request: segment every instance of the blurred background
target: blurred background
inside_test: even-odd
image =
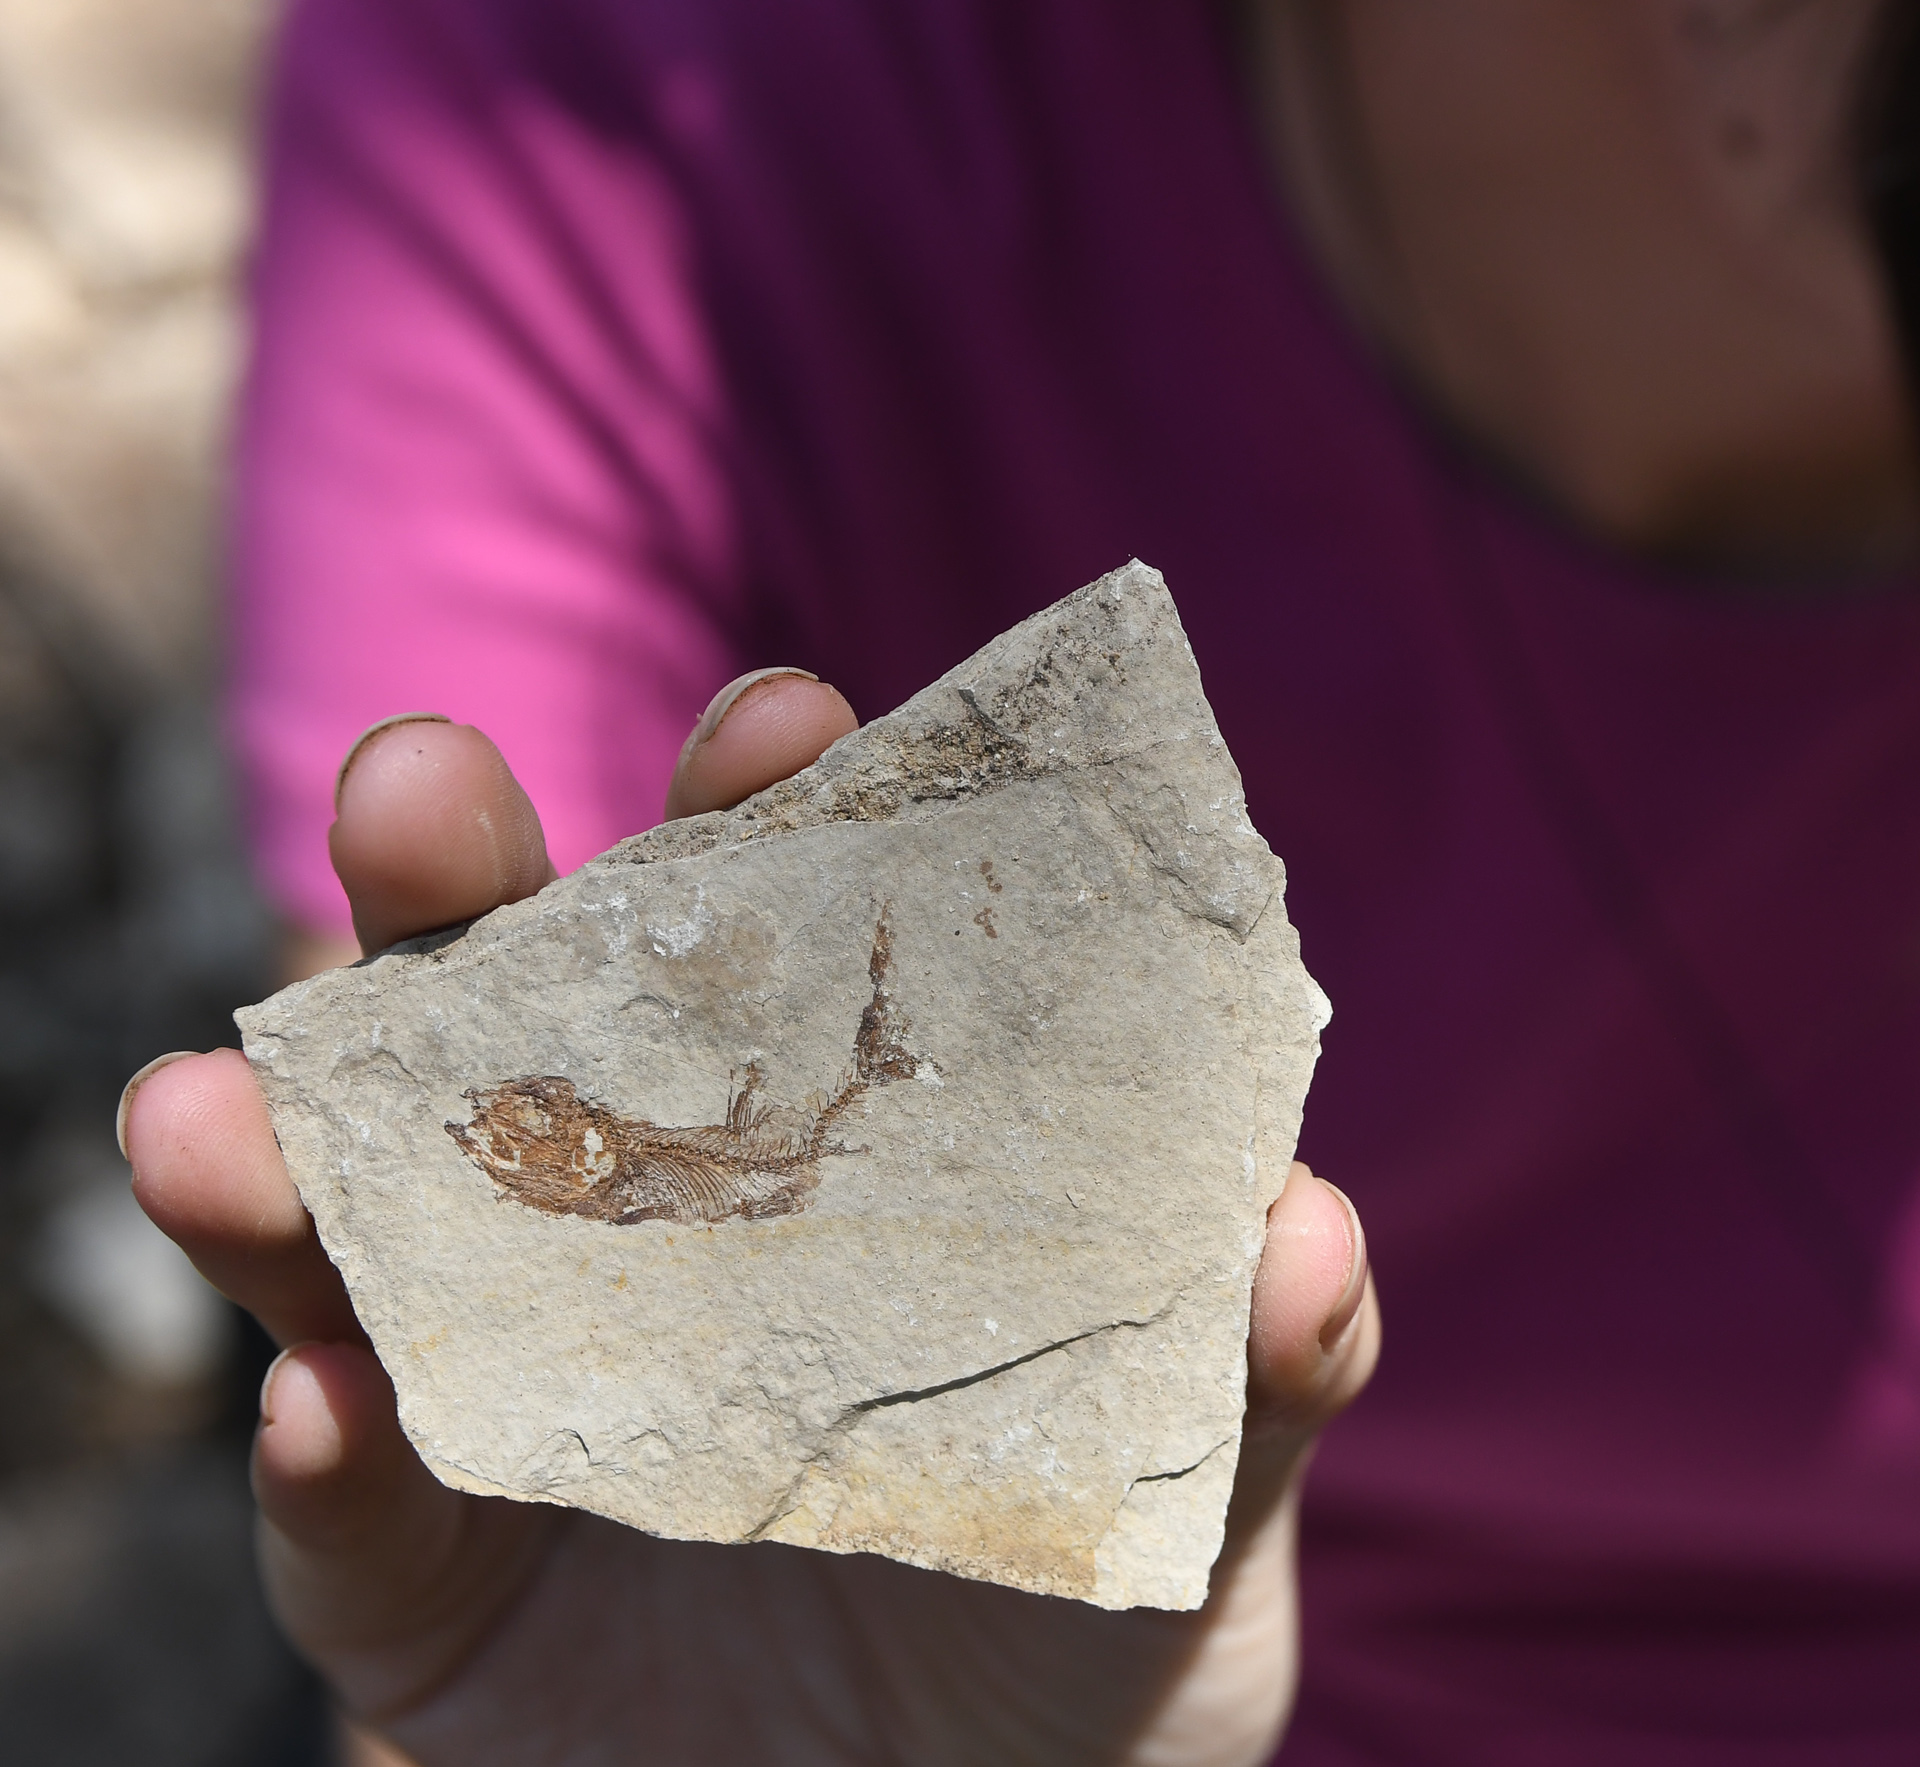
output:
[[[236,1041],[228,1013],[271,987],[272,923],[246,877],[214,714],[219,476],[227,401],[242,346],[232,282],[249,224],[251,95],[268,0],[0,0],[0,1759],[26,1767],[237,1767],[327,1760],[325,1715],[316,1689],[276,1636],[255,1587],[244,1463],[255,1389],[271,1352],[150,1226],[133,1203],[112,1120],[123,1080],[156,1053]]]

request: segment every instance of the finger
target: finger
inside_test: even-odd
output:
[[[757,671],[730,682],[712,701],[683,748],[668,791],[664,814],[669,820],[727,808],[810,765],[837,739],[858,728],[858,720],[840,693],[803,670],[786,668]]]
[[[354,927],[365,952],[469,919],[533,894],[555,877],[537,814],[494,744],[475,728],[417,714],[376,726],[358,741],[343,764],[329,843],[333,864],[352,905]]]
[[[154,1222],[183,1248],[209,1282],[256,1316],[276,1342],[360,1337],[360,1330],[339,1277],[328,1261],[287,1172],[269,1124],[265,1102],[243,1056],[235,1050],[177,1058],[135,1077],[123,1107],[124,1143],[131,1162],[135,1195]]]
[[[1319,1428],[1358,1393],[1370,1375],[1378,1353],[1379,1323],[1362,1227],[1353,1206],[1343,1193],[1296,1161],[1280,1198],[1269,1212],[1265,1246],[1253,1290],[1249,1345],[1249,1428],[1306,1435]]]
[[[1248,1353],[1248,1403],[1222,1551],[1214,1569],[1204,1616],[1210,1639],[1208,1675],[1190,1680],[1156,1721],[1159,1734],[1210,1754],[1223,1736],[1240,1739],[1239,1759],[1265,1759],[1283,1727],[1298,1650],[1296,1543],[1303,1478],[1316,1432],[1365,1386],[1379,1348],[1379,1321],[1360,1222],[1344,1195],[1296,1161],[1268,1216],[1267,1235],[1253,1290]]]
[[[464,1660],[523,1582],[552,1522],[531,1506],[462,1496],[437,1482],[408,1444],[397,1421],[393,1388],[371,1351],[352,1344],[304,1344],[282,1354],[264,1381],[251,1473],[263,1523],[259,1561],[276,1610],[293,1638],[324,1667],[358,1713],[379,1722],[419,1700]]]

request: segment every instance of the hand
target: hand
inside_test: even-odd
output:
[[[285,1350],[265,1381],[253,1462],[264,1576],[281,1622],[358,1715],[428,1767],[653,1761],[727,1767],[734,1763],[1145,1763],[1211,1767],[1265,1760],[1291,1701],[1297,1651],[1293,1556],[1298,1483],[1316,1430],[1364,1384],[1377,1353],[1379,1321],[1357,1221],[1342,1195],[1296,1164],[1272,1213],[1253,1303],[1246,1433],[1224,1551],[1204,1610],[1108,1612],[859,1556],[662,1541],[582,1513],[453,1493],[428,1474],[398,1428],[393,1394],[289,1180],[244,1058],[219,1050],[152,1069],[131,1087],[123,1124],[140,1202],[222,1291],[253,1311]],[[490,742],[471,728],[412,720],[375,731],[344,769],[331,851],[368,950],[526,896],[553,878],[537,816]],[[737,683],[718,698],[682,753],[667,803],[673,816],[726,806],[805,765],[856,722],[841,696],[809,677],[786,671]]]

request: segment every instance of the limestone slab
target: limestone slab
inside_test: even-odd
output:
[[[639,834],[526,902],[285,991],[237,1016],[289,1167],[396,1388],[406,1432],[439,1478],[460,1489],[575,1505],[664,1536],[865,1552],[1106,1606],[1192,1607],[1204,1599],[1239,1449],[1250,1287],[1268,1208],[1284,1179],[1326,1010],[1283,910],[1283,868],[1254,829],[1173,603],[1157,572],[1134,562],[1008,632],[896,711],[835,744],[813,767],[734,809]]]

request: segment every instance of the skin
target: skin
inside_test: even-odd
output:
[[[1327,0],[1248,0],[1242,9],[1248,76],[1273,173],[1287,209],[1342,308],[1439,415],[1549,504],[1614,545],[1747,575],[1824,575],[1910,560],[1920,542],[1920,473],[1899,340],[1853,164],[1858,94],[1880,22],[1879,0]]]
[[[267,1377],[253,1459],[263,1572],[277,1615],[359,1720],[423,1767],[656,1760],[724,1767],[736,1762],[1117,1763],[1210,1767],[1264,1761],[1289,1709],[1297,1660],[1294,1547],[1299,1485],[1316,1431],[1364,1385],[1379,1349],[1379,1315],[1356,1216],[1340,1193],[1297,1164],[1273,1210],[1254,1294],[1245,1446],[1210,1601],[1198,1614],[1110,1613],[862,1557],[660,1541],[578,1513],[453,1493],[430,1477],[399,1430],[392,1393],[281,1162],[258,1090],[237,1051],[175,1059],[138,1082],[124,1116],[139,1201],[221,1290],[252,1311],[286,1350]],[[532,893],[554,876],[534,809],[484,735],[450,723],[413,721],[379,731],[360,745],[342,781],[331,849],[364,940],[374,947]],[[834,689],[794,672],[754,681],[688,742],[669,801],[683,815],[726,806],[806,764],[855,722]]]

